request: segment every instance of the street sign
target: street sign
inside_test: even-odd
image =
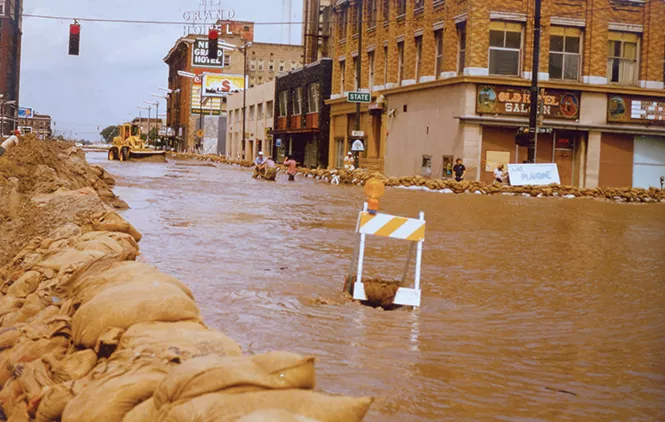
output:
[[[359,138],[361,138],[365,136],[364,131],[354,131],[356,130],[352,131],[352,137]]]
[[[370,103],[371,101],[371,95],[370,93],[362,92],[348,92],[347,102],[354,103]]]
[[[553,129],[551,128],[542,127],[538,127],[538,133],[541,134],[549,134],[553,133]],[[520,127],[519,132],[528,133],[529,133],[529,128],[527,127]]]
[[[205,135],[204,134],[203,130],[200,129],[196,131],[196,136],[200,138],[201,138]]]
[[[362,152],[365,150],[363,141],[361,140],[355,140],[352,146],[352,151],[355,152]]]

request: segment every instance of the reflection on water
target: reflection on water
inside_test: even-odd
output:
[[[415,217],[422,208],[429,223],[423,258],[423,305],[420,310],[387,312],[358,306],[343,300],[340,292],[354,246],[356,217],[363,200],[360,188],[334,187],[303,179],[289,185],[282,178],[275,184],[251,180],[249,172],[234,168],[165,164],[107,163],[102,154],[90,154],[90,161],[102,163],[119,179],[116,192],[133,207],[124,214],[145,235],[141,243],[142,258],[191,285],[208,323],[237,339],[248,353],[282,349],[317,356],[319,388],[330,392],[378,397],[368,421],[521,420],[665,420],[665,208],[661,205],[632,206],[586,200],[544,199],[445,195],[389,189],[381,203],[385,212]],[[367,274],[393,277],[401,275],[408,246],[396,241],[371,239],[367,246]]]

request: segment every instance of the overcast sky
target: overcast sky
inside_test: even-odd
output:
[[[138,115],[137,106],[145,101],[157,100],[150,93],[158,93],[157,87],[167,87],[168,69],[163,59],[178,38],[183,35],[183,26],[148,25],[82,22],[80,56],[68,56],[68,40],[69,24],[74,22],[24,17],[23,24],[21,84],[21,106],[34,108],[36,112],[50,114],[56,123],[55,130],[73,131],[75,139],[99,140],[97,129],[129,120]],[[183,11],[199,10],[199,0],[40,0],[24,0],[24,14],[73,17],[170,21],[183,21]],[[238,20],[261,22],[282,21],[282,0],[221,0],[223,9],[234,9]],[[281,26],[256,25],[255,41],[286,42]],[[302,0],[293,0],[292,21],[301,21]],[[292,43],[301,43],[301,27],[294,25],[291,33]],[[165,112],[165,101],[160,103],[160,113]]]

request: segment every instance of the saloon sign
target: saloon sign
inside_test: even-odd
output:
[[[528,88],[484,85],[478,86],[477,93],[476,113],[481,114],[490,114],[524,116],[529,116],[531,100],[531,95]],[[545,118],[573,120],[579,119],[580,107],[580,93],[576,91],[553,90],[545,89],[540,97],[543,105],[542,112]]]

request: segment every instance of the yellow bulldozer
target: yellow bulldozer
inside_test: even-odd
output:
[[[112,160],[127,161],[131,159],[141,159],[152,158],[152,161],[166,161],[166,152],[153,149],[148,147],[147,142],[141,138],[141,131],[139,127],[128,123],[119,126],[119,136],[115,137],[108,153],[108,159]]]

